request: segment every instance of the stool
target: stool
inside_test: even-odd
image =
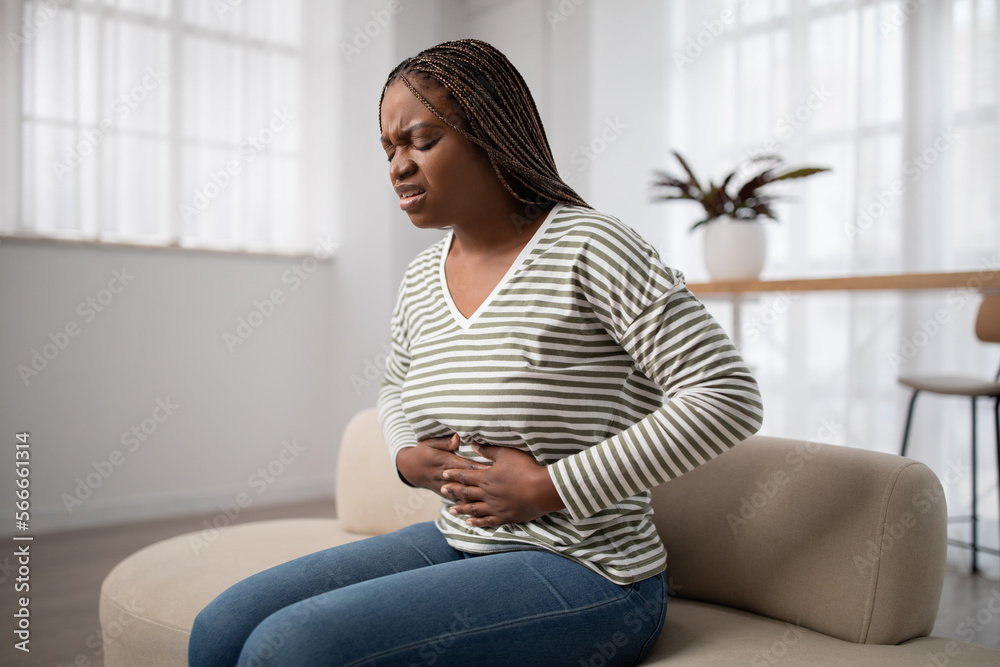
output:
[[[1000,551],[978,545],[977,522],[977,428],[977,401],[981,398],[994,398],[995,431],[997,446],[998,476],[1000,480],[1000,369],[992,381],[968,376],[901,376],[898,382],[914,390],[909,405],[900,454],[905,457],[916,399],[922,391],[941,395],[962,396],[970,398],[972,407],[972,503],[971,516],[972,538],[970,543],[949,539],[949,544],[972,549],[972,573],[978,572],[977,552],[981,551],[1000,556]],[[984,293],[977,316],[975,331],[978,338],[985,342],[1000,342],[1000,293]]]

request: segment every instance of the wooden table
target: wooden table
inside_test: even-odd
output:
[[[1000,267],[985,266],[978,271],[898,274],[836,277],[694,283],[688,283],[687,288],[701,299],[718,298],[730,300],[733,305],[733,341],[737,348],[741,348],[741,305],[745,296],[775,292],[852,291],[917,291],[947,289],[960,289],[974,291],[1000,291]]]

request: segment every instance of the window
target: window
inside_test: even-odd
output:
[[[0,232],[56,238],[264,252],[304,252],[314,246],[316,236],[331,231],[330,222],[314,213],[323,207],[302,187],[305,164],[329,170],[320,151],[305,151],[303,138],[316,130],[303,124],[305,56],[303,13],[314,3],[297,0],[64,0],[24,1],[17,39],[12,41],[22,73],[20,214]]]
[[[955,152],[947,188],[957,194],[951,201],[952,218],[957,222],[954,236],[949,237],[951,249],[965,267],[989,262],[990,239],[996,239],[998,233],[998,180],[999,171],[997,134],[1000,111],[997,88],[998,76],[997,62],[1000,56],[997,50],[998,24],[997,2],[993,0],[954,0],[951,20],[952,63],[950,75],[953,88],[953,106],[951,111],[955,128]]]
[[[914,272],[1000,270],[1000,163],[997,159],[998,0],[710,0],[673,3],[669,26],[671,56],[663,84],[673,102],[666,145],[680,150],[704,175],[716,177],[749,155],[778,152],[791,164],[831,166],[834,172],[786,186],[790,199],[779,206],[779,224],[769,224],[769,256],[764,278]],[[744,354],[761,383],[765,407],[765,433],[899,452],[908,394],[895,380],[902,373],[963,373],[990,376],[996,371],[996,351],[974,339],[975,284],[969,292],[772,294],[745,301],[742,311]],[[921,407],[909,452],[942,474],[957,463],[968,470],[969,402],[928,399]],[[706,279],[698,264],[701,236],[686,233],[692,210],[670,206],[671,223],[665,245],[692,282]],[[946,490],[951,506],[968,508],[970,479],[967,475]],[[980,507],[996,506],[996,478],[983,474]],[[707,301],[722,323],[731,321],[727,303]],[[984,413],[978,431],[988,444],[992,416]]]

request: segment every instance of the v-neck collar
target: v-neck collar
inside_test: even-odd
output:
[[[491,292],[472,315],[467,318],[460,312],[454,302],[448,286],[445,271],[445,263],[454,239],[454,230],[450,229],[448,235],[444,241],[443,248],[439,264],[439,280],[444,300],[456,323],[464,329],[468,329],[488,307],[500,291],[519,269],[545,232],[556,214],[564,205],[557,202],[546,216],[542,223],[535,231],[532,237],[519,253],[505,274]]]

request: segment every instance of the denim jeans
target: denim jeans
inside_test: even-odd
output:
[[[594,667],[636,664],[649,653],[663,627],[667,598],[664,572],[633,584],[619,585],[566,557],[537,548],[476,555],[451,548],[432,521],[307,555],[258,573],[228,588],[199,613],[194,623],[189,644],[189,667],[307,667],[359,665],[441,666],[454,665],[559,665]]]

